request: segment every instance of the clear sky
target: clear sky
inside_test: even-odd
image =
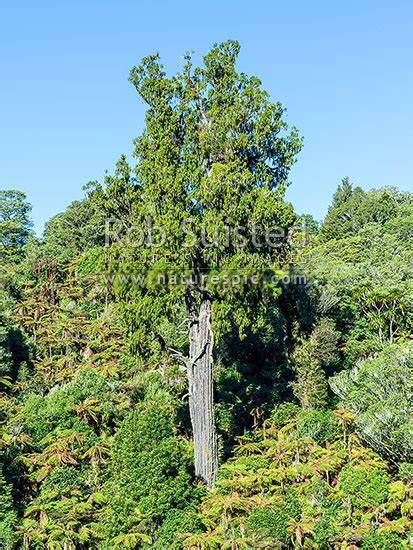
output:
[[[132,153],[132,141],[142,130],[144,106],[127,80],[129,69],[145,55],[159,50],[167,71],[172,73],[179,69],[184,51],[193,50],[200,56],[215,42],[235,38],[241,42],[240,70],[258,75],[274,100],[280,100],[288,110],[287,122],[298,127],[305,140],[305,146],[292,173],[288,197],[300,212],[308,212],[321,219],[339,181],[345,176],[364,188],[394,185],[404,190],[413,190],[413,1],[407,0],[283,0],[228,1],[104,0],[36,1],[0,0],[0,189],[15,188],[25,191],[33,207],[33,216],[38,232],[49,217],[64,209],[69,202],[82,196],[81,186],[89,180],[102,179],[106,170],[111,171],[119,155]]]

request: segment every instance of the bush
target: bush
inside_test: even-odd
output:
[[[288,514],[281,510],[275,511],[273,509],[266,507],[257,507],[252,509],[246,525],[249,533],[261,541],[272,541],[287,542],[286,522],[288,518]]]
[[[76,263],[76,272],[80,275],[85,275],[98,272],[103,270],[105,266],[105,248],[98,246],[96,246],[85,251],[77,258]]]
[[[298,437],[310,437],[319,444],[322,444],[329,440],[335,439],[339,432],[339,425],[335,416],[332,412],[324,410],[301,410],[297,417],[297,433]]]
[[[168,512],[176,508],[186,508],[194,492],[191,486],[192,474],[191,456],[186,442],[178,438],[175,433],[173,416],[170,411],[158,405],[154,405],[147,409],[132,411],[120,427],[116,435],[111,455],[110,480],[105,488],[109,498],[109,510],[106,522],[107,529],[111,537],[128,532],[133,526],[133,515],[137,510],[155,526],[165,519]]]
[[[394,462],[404,461],[413,462],[413,442],[411,436],[413,428],[413,402],[411,398],[413,374],[413,343],[398,345],[392,344],[369,360],[349,371],[343,371],[331,378],[329,382],[332,389],[339,397],[343,405],[355,414],[355,425],[358,433],[367,444],[378,453]]]
[[[194,509],[190,508],[182,510],[176,509],[169,512],[166,516],[165,520],[157,532],[157,539],[152,547],[156,550],[163,550],[166,548],[173,550],[182,548],[182,541],[177,535],[190,532],[192,533],[201,532],[203,527],[198,515]]]
[[[0,509],[1,513],[0,522],[0,547],[9,550],[13,548],[16,538],[15,531],[15,527],[17,520],[17,516],[13,508],[13,503],[11,486],[5,480],[2,473],[2,469],[0,469]]]
[[[413,463],[405,462],[401,462],[403,463],[399,463],[398,468],[399,477],[407,481],[412,481],[413,479]]]
[[[91,432],[90,426],[76,415],[75,406],[87,399],[95,401],[98,409],[96,413],[99,419],[99,428],[103,431],[106,426],[112,427],[116,418],[124,414],[123,410],[118,406],[119,396],[116,392],[116,388],[95,371],[91,369],[81,369],[70,382],[54,388],[45,396],[31,394],[27,396],[23,406],[22,413],[23,425],[35,443],[39,442],[56,428],[69,429],[81,432]]]
[[[269,507],[263,506],[258,506],[252,509],[246,523],[247,530],[251,536],[263,542],[276,541],[287,544],[289,540],[289,536],[286,529],[288,519],[292,518],[297,519],[300,517],[300,509],[299,504],[295,497],[287,494],[283,497],[283,501],[277,505]]]
[[[365,550],[401,550],[406,548],[399,536],[395,533],[386,533],[380,534],[376,533],[372,533],[366,537],[361,541],[361,548]]]
[[[341,471],[338,477],[338,489],[343,493],[345,497],[350,497],[354,507],[362,508],[366,506],[378,506],[385,501],[388,495],[388,485],[390,477],[386,472],[376,467],[358,466],[354,466],[348,463]]]
[[[286,424],[297,417],[297,415],[301,409],[297,404],[290,402],[287,402],[276,405],[271,413],[271,418],[275,425],[280,427]]]
[[[322,514],[319,518],[314,525],[314,539],[320,548],[328,548],[328,543],[330,543],[339,532],[336,520],[337,516],[339,512],[340,505],[336,504],[331,506],[324,510]]]

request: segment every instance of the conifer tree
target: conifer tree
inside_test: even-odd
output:
[[[31,205],[26,201],[26,196],[23,192],[15,190],[0,190],[0,263],[12,261],[16,261],[22,257],[22,247],[27,241],[31,233],[32,224],[29,216],[31,209]]]
[[[295,129],[288,133],[281,105],[270,101],[258,78],[238,73],[235,66],[239,50],[238,42],[229,41],[213,47],[204,58],[204,66],[195,68],[188,54],[181,74],[167,78],[157,55],[149,56],[131,70],[130,79],[148,107],[145,130],[136,141],[135,155],[137,162],[135,178],[123,166],[109,184],[108,193],[113,186],[122,187],[121,180],[134,187],[133,204],[124,219],[133,219],[135,242],[143,227],[150,233],[151,246],[136,246],[130,231],[119,246],[119,254],[123,254],[123,269],[140,273],[185,272],[185,282],[182,286],[169,284],[160,285],[153,281],[137,282],[122,297],[129,299],[130,331],[147,338],[148,331],[154,333],[159,328],[159,318],[168,314],[179,299],[184,304],[188,326],[189,351],[172,350],[187,370],[189,386],[189,405],[194,437],[196,475],[209,485],[213,484],[217,467],[217,442],[213,406],[213,353],[215,340],[234,323],[242,332],[254,322],[259,324],[266,307],[263,292],[249,285],[211,284],[210,276],[237,275],[279,266],[283,248],[267,241],[266,230],[275,226],[285,233],[295,218],[292,207],[283,200],[289,171],[301,146],[301,141]],[[278,291],[274,284],[270,292],[273,299]]]

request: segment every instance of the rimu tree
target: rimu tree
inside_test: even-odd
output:
[[[130,240],[118,244],[119,254],[128,253],[119,264],[120,268],[148,273],[168,273],[163,285],[157,285],[152,279],[130,285],[123,295],[124,302],[129,302],[130,324],[146,328],[135,332],[147,338],[148,333],[158,332],[160,318],[173,312],[177,302],[182,301],[188,324],[188,350],[172,350],[172,354],[182,362],[187,370],[189,386],[189,406],[194,438],[196,475],[209,485],[213,484],[217,467],[217,442],[213,406],[213,353],[215,340],[235,323],[241,335],[247,326],[262,324],[267,306],[277,295],[277,285],[222,284],[223,277],[260,272],[280,266],[283,255],[283,243],[266,240],[266,230],[276,226],[285,232],[295,219],[292,207],[283,200],[289,170],[302,143],[295,129],[288,133],[281,105],[270,101],[258,78],[238,73],[235,66],[239,50],[238,42],[229,41],[214,47],[204,58],[204,66],[195,68],[188,54],[181,74],[167,78],[157,55],[149,56],[131,71],[130,79],[148,106],[145,130],[136,141],[135,155],[137,163],[135,180],[121,166],[110,186],[122,187],[119,180],[130,181],[135,191],[132,205],[125,214],[126,221],[132,218],[135,228],[146,227],[152,238],[152,245],[134,247]],[[185,273],[183,284],[176,285],[171,274]],[[212,274],[216,276],[217,283],[211,283]]]

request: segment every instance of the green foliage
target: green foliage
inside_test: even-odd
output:
[[[104,248],[100,247],[93,247],[85,251],[76,261],[76,270],[77,274],[82,275],[87,275],[104,271],[105,265],[105,257]]]
[[[104,520],[108,536],[112,537],[130,532],[136,525],[136,513],[147,519],[151,526],[158,525],[173,509],[183,509],[187,506],[193,492],[191,485],[192,468],[190,454],[187,443],[176,435],[171,411],[156,404],[140,411],[132,411],[117,431],[111,455],[110,476],[106,490],[110,498]]]
[[[272,307],[267,315],[267,325],[259,331],[247,331],[245,337],[240,341],[238,331],[236,327],[224,339],[218,349],[219,359],[215,367],[215,384],[217,400],[216,407],[217,424],[222,436],[223,445],[232,444],[235,435],[241,433],[243,429],[257,423],[264,416],[268,415],[274,406],[289,393],[288,382],[291,377],[285,356],[285,332],[283,328],[284,321],[282,313],[278,307]]]
[[[327,393],[328,389],[327,380],[318,360],[313,356],[309,343],[303,343],[300,347],[296,347],[293,358],[296,374],[296,378],[292,385],[295,397],[299,400],[302,407],[306,409],[321,408],[327,405]]]
[[[84,251],[94,247],[104,245],[105,231],[105,214],[101,206],[100,199],[100,187],[95,185],[95,189],[92,188],[94,184],[90,184],[88,193],[84,199],[80,201],[75,201],[70,204],[65,211],[55,216],[48,221],[45,228],[43,240],[39,251],[42,256],[63,260],[70,260],[74,258]]]
[[[299,218],[298,222],[303,229],[307,234],[307,236],[310,236],[319,232],[319,222],[310,214],[302,214]]]
[[[373,533],[365,537],[361,542],[361,549],[372,550],[387,550],[391,548],[393,550],[401,550],[406,547],[398,534],[396,533],[386,532],[388,533]]]
[[[186,509],[171,509],[166,515],[164,521],[158,530],[156,536],[156,540],[152,546],[155,550],[163,550],[166,548],[173,550],[177,550],[182,548],[182,541],[181,536],[186,533],[195,533],[202,532],[202,524],[194,508],[188,508]]]
[[[335,194],[327,215],[321,227],[321,236],[323,240],[338,239],[344,238],[359,231],[362,226],[372,222],[384,225],[390,220],[397,217],[398,211],[402,206],[406,200],[411,201],[411,197],[398,194],[397,190],[391,187],[379,190],[373,190],[365,193],[360,187],[354,188],[346,177],[339,186]]]
[[[230,40],[213,46],[198,67],[194,67],[190,54],[186,55],[182,70],[171,78],[166,75],[158,54],[147,56],[130,72],[130,80],[147,106],[144,131],[135,141],[134,156],[137,162],[134,172],[122,158],[112,178],[107,180],[106,197],[110,212],[117,211],[111,236],[109,271],[116,274],[113,290],[128,329],[130,352],[149,358],[153,341],[187,368],[189,383],[195,390],[189,392],[189,406],[193,433],[196,475],[208,484],[213,484],[218,458],[216,440],[211,369],[216,346],[223,342],[224,337],[237,330],[239,340],[249,333],[265,330],[272,306],[281,292],[277,277],[282,271],[289,247],[286,236],[296,217],[291,204],[285,202],[284,198],[289,172],[303,143],[296,129],[288,129],[281,104],[272,102],[257,77],[238,72],[236,65],[240,47],[236,41]],[[188,345],[176,351],[161,330],[166,322],[175,319],[177,303],[184,305],[179,325],[187,324]],[[276,247],[267,236],[268,230],[277,227],[284,237]],[[231,432],[230,418],[221,425]],[[125,273],[143,275],[139,277],[124,277]],[[196,363],[197,375],[192,373]],[[114,197],[115,208],[109,198]]]
[[[276,541],[287,545],[290,537],[287,530],[289,518],[297,520],[300,516],[300,506],[298,500],[287,493],[282,502],[272,504],[271,506],[259,506],[252,508],[246,522],[246,531],[256,540],[265,543]]]
[[[334,325],[334,322],[327,318],[321,318],[314,327],[311,333],[307,339],[299,339],[295,346],[291,359],[292,365],[296,373],[296,378],[292,384],[294,394],[304,409],[315,409],[325,407],[328,400],[328,387],[326,373],[332,370],[337,363],[338,357],[337,350],[338,346],[339,334]]]
[[[2,377],[10,375],[12,367],[13,359],[11,346],[11,342],[12,330],[9,322],[7,318],[6,319],[0,316],[0,374]],[[2,381],[7,381],[4,377]]]
[[[413,346],[409,344],[388,346],[374,358],[370,359],[348,371],[343,371],[330,380],[330,384],[334,392],[338,395],[345,406],[355,413],[356,417],[355,421],[359,434],[372,448],[393,460],[411,461],[413,457],[413,447],[411,433],[413,426],[413,406],[412,402],[413,382]]]
[[[0,259],[1,263],[8,262],[15,262],[22,258],[23,252],[23,248],[27,241],[31,233],[32,224],[29,218],[31,207],[27,202],[25,194],[23,192],[15,190],[0,190]]]
[[[33,442],[37,442],[45,437],[56,428],[71,429],[82,431],[105,431],[109,433],[117,420],[121,419],[129,402],[127,396],[122,391],[118,384],[106,380],[94,370],[85,369],[78,372],[72,381],[55,388],[45,396],[34,394],[27,395],[21,411],[21,420],[23,425]]]
[[[314,542],[321,548],[327,547],[330,541],[334,540],[337,536],[339,534],[340,528],[336,521],[337,514],[340,510],[340,507],[336,501],[331,506],[325,505],[323,507],[322,513],[314,524],[313,530],[314,534]]]
[[[359,509],[372,506],[378,506],[384,502],[388,496],[388,486],[390,477],[384,470],[374,467],[368,468],[349,464],[342,469],[338,477],[338,490],[342,492],[344,496],[350,499],[352,505]]]
[[[297,415],[300,410],[300,407],[294,403],[291,402],[279,403],[272,411],[271,414],[271,419],[275,426],[283,426],[296,418]]]
[[[239,44],[233,40],[214,46],[204,58],[202,66],[195,68],[187,55],[182,72],[171,78],[167,77],[157,54],[143,59],[141,65],[132,69],[129,79],[148,106],[145,131],[135,142],[136,180],[132,177],[132,171],[123,161],[118,164],[115,176],[108,181],[107,195],[111,214],[115,209],[120,222],[120,231],[113,231],[112,266],[114,271],[158,274],[166,272],[170,281],[173,274],[185,274],[185,284],[190,275],[205,275],[203,288],[211,294],[213,305],[213,323],[217,341],[235,325],[243,337],[249,327],[262,328],[265,324],[268,303],[280,293],[276,285],[266,285],[263,297],[252,284],[213,284],[212,275],[221,278],[243,270],[246,274],[279,269],[285,249],[274,249],[265,242],[262,233],[256,237],[264,244],[260,248],[253,246],[252,225],[260,226],[262,232],[268,227],[278,226],[286,231],[296,218],[291,205],[284,202],[283,197],[289,171],[302,144],[295,128],[288,132],[281,105],[270,101],[258,78],[236,72]],[[162,318],[170,317],[172,305],[184,298],[185,286],[173,284],[152,285],[148,276],[143,283],[114,285],[120,300],[129,302],[124,312],[131,330],[131,344],[146,348],[149,335],[155,332]],[[164,231],[166,238],[156,246],[156,258],[150,246],[134,247],[121,231],[126,226],[145,227],[149,216],[153,225]],[[244,227],[247,246],[237,247],[234,243],[237,227]],[[226,246],[221,242],[226,230],[231,236],[231,246]],[[122,200],[118,189],[124,189],[130,201]],[[216,234],[221,240],[220,246],[211,246]]]
[[[339,425],[335,416],[331,411],[321,410],[302,410],[297,415],[297,433],[298,437],[310,437],[319,444],[323,444],[327,441],[332,440],[336,437],[339,431]]]
[[[12,495],[12,487],[6,481],[1,470],[0,472],[0,509],[1,513],[0,520],[0,546],[8,550],[12,549],[16,540],[15,528],[17,523],[17,514],[15,510]]]
[[[347,416],[340,410],[334,412],[342,428],[334,430],[325,443],[319,444],[307,434],[298,436],[293,418],[284,426],[267,422],[264,426],[248,436],[242,437],[232,457],[222,466],[216,488],[204,497],[200,505],[200,517],[205,527],[202,535],[187,533],[183,546],[202,540],[204,548],[225,547],[267,548],[285,545],[289,548],[345,548],[356,543],[354,547],[369,548],[376,542],[378,548],[391,543],[396,548],[405,548],[410,535],[410,517],[413,492],[412,485],[388,474],[388,465],[374,453],[361,445],[348,423],[342,423]],[[320,415],[320,411],[303,411],[307,415]]]
[[[258,78],[237,72],[238,42],[230,41],[215,45],[196,68],[188,54],[179,74],[168,78],[157,55],[146,57],[129,78],[148,107],[144,132],[135,142],[135,166],[130,166],[123,155],[103,184],[89,183],[85,196],[49,221],[42,239],[32,237],[29,203],[20,191],[0,191],[0,442],[2,467],[0,478],[0,546],[9,549],[62,550],[255,548],[407,549],[413,537],[412,357],[413,281],[411,245],[413,222],[413,195],[390,188],[366,191],[343,179],[321,226],[308,214],[298,216],[284,199],[289,173],[303,142],[295,129],[287,129],[281,104],[272,102]],[[207,294],[211,301],[215,364],[213,373],[221,466],[215,487],[208,491],[194,479],[186,371],[188,350],[188,283],[174,284],[174,274],[207,276],[197,289],[196,304]],[[215,284],[212,278],[240,272],[260,275],[259,284]],[[140,232],[158,238],[148,219],[165,231],[166,240],[157,247],[133,245]],[[263,230],[277,225],[290,238],[275,249],[263,240]],[[265,276],[305,274],[309,284],[270,283]],[[232,245],[208,246],[229,229]],[[245,247],[234,246],[237,226],[244,227]],[[109,218],[110,246],[103,246]],[[156,281],[158,274],[167,276],[164,285]],[[262,228],[252,237],[252,225]]]
[[[398,466],[399,475],[402,479],[409,480],[413,480],[413,465],[412,463],[404,462],[400,462]]]
[[[409,225],[413,211],[411,194],[398,193],[392,188],[365,193],[358,189],[353,208],[361,209],[356,220],[349,205],[345,202],[339,207],[344,211],[336,221],[330,219],[329,226],[335,227],[335,234],[304,250],[299,259],[299,265],[307,274],[312,284],[310,292],[319,312],[334,319],[344,341],[343,351],[344,366],[351,367],[359,360],[364,360],[387,345],[408,339],[412,324],[413,299],[411,249],[405,228]],[[346,224],[346,229],[341,228],[341,223]],[[389,201],[393,207],[386,208]],[[401,227],[400,233],[395,227]]]

